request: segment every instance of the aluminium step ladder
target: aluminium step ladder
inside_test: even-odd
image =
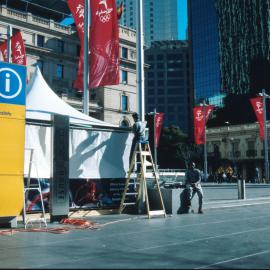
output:
[[[33,161],[33,159],[34,149],[30,148],[26,148],[25,150],[30,152],[27,183],[26,181],[26,186],[24,186],[23,198],[24,202],[23,207],[23,221],[25,229],[27,228],[28,224],[31,224],[33,228],[33,223],[35,222],[39,222],[41,228],[41,224],[44,223],[44,225],[47,229],[47,225],[44,205],[42,191],[40,181],[37,170],[37,167]],[[37,191],[40,197],[42,212],[40,216],[41,217],[29,219],[27,217],[27,203],[29,192],[30,191]],[[32,180],[35,180],[35,183],[31,182],[31,175],[32,167],[35,167],[37,175],[36,176],[38,177]]]
[[[119,214],[121,214],[125,207],[131,205],[138,205],[139,200],[145,200],[148,218],[155,216],[162,216],[166,217],[166,213],[162,196],[159,184],[159,177],[156,170],[155,164],[154,164],[150,148],[148,141],[136,143],[131,162],[121,201],[119,209]],[[162,209],[158,210],[150,210],[149,199],[147,189],[147,175],[151,169],[153,177],[154,175],[155,190],[158,194],[159,199],[160,203]],[[136,164],[137,174],[136,172],[134,182],[131,181],[132,172]],[[134,202],[127,201],[130,196],[137,198]],[[130,186],[134,186],[134,191],[130,191]],[[146,170],[148,166],[150,169]],[[138,154],[139,160],[137,157]]]

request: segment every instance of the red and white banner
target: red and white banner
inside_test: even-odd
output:
[[[90,4],[91,10],[91,22],[89,39],[90,57],[90,70],[89,87],[94,88],[102,86],[119,84],[119,65],[120,61],[119,52],[119,36],[117,10],[115,0],[103,0],[101,1],[91,0]],[[74,18],[80,40],[81,46],[80,57],[77,78],[73,86],[81,92],[83,89],[83,83],[84,49],[84,0],[68,0],[68,5]]]
[[[118,25],[117,10],[115,0],[103,0],[101,1],[91,0],[91,16],[90,39],[90,88],[95,88],[101,86],[110,85],[114,85],[119,84],[119,65],[120,61],[119,52],[119,32]]]
[[[160,136],[163,122],[164,113],[160,112],[161,113],[155,113],[154,120],[154,127],[155,131],[154,132],[155,136],[154,139],[155,143],[155,147],[158,147],[159,143]]]
[[[4,62],[7,62],[8,59],[6,58],[8,58],[7,53],[7,41],[5,41],[0,45],[0,49],[3,59]]]
[[[195,143],[198,144],[205,144],[205,126],[209,118],[210,113],[211,113],[214,108],[214,106],[212,105],[207,105],[207,106],[197,106],[193,108],[194,118],[194,133]],[[204,107],[205,107],[205,120],[204,117]]]
[[[24,41],[23,42],[22,36],[20,31],[17,31],[11,38],[11,43],[12,59],[12,63],[13,63],[26,66],[26,57]]]
[[[22,36],[20,31],[17,31],[11,38],[11,47],[12,63],[13,63],[26,66],[26,57],[24,41],[23,42]],[[0,45],[0,50],[2,54],[4,62],[6,62],[8,61],[7,50],[7,40]]]
[[[252,105],[254,111],[256,115],[259,125],[259,129],[260,139],[263,140],[264,140],[265,135],[264,130],[264,118],[263,101],[263,97],[257,97],[255,98],[251,98],[250,101]]]
[[[67,3],[72,14],[74,19],[81,46],[80,51],[80,56],[79,60],[78,67],[77,77],[73,85],[74,88],[78,89],[78,91],[82,91],[83,89],[83,77],[84,57],[84,0],[75,0],[77,1],[72,0],[68,0]]]

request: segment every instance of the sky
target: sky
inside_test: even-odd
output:
[[[179,34],[179,39],[182,40],[186,39],[187,21],[187,0],[178,0],[178,12],[179,16],[178,20]]]

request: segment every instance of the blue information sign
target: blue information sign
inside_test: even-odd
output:
[[[4,103],[20,105],[25,105],[26,101],[25,95],[26,87],[26,67],[21,65],[12,64],[4,62],[0,62],[0,103]]]

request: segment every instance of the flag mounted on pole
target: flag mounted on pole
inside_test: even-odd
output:
[[[155,113],[154,118],[154,129],[155,129],[154,134],[155,138],[154,136],[155,147],[158,147],[159,143],[159,142],[162,126],[164,114],[165,113],[161,112],[159,113]]]
[[[74,19],[74,20],[79,38],[80,42],[80,56],[78,66],[77,78],[74,82],[73,87],[77,89],[81,92],[83,89],[83,76],[84,56],[84,0],[75,0],[77,1],[72,0],[68,0],[67,3]]]
[[[11,47],[12,63],[26,66],[26,55],[24,42],[22,38],[21,31],[17,31],[11,38]],[[7,50],[7,41],[4,41],[0,46],[0,50],[2,54],[4,62],[6,62],[8,61]]]
[[[90,65],[90,71],[89,88],[94,88],[102,86],[119,84],[119,65],[120,61],[119,52],[119,36],[117,12],[115,0],[99,0],[101,1],[91,0],[90,3],[90,15],[91,19],[90,26],[90,38],[89,36],[90,44],[90,55],[89,59]],[[84,19],[84,0],[68,0],[68,5],[74,18],[80,40],[81,46],[80,58],[77,78],[73,86],[81,92],[83,88],[83,63],[84,59],[83,55]]]
[[[263,98],[264,97],[260,96],[255,98],[250,98],[250,103],[251,101],[252,106],[257,118],[259,126],[259,131],[261,141],[262,139],[263,141],[265,136],[264,127],[264,115],[263,102]]]
[[[117,15],[118,21],[120,19],[124,10],[124,7],[123,2],[121,2],[119,7],[117,9]]]
[[[205,144],[205,130],[206,124],[209,118],[210,113],[211,113],[214,108],[214,106],[212,105],[206,105],[205,108],[205,119],[204,116],[204,106],[197,106],[193,108],[194,120],[194,133],[195,143],[198,144]]]
[[[11,43],[12,59],[12,63],[13,63],[26,66],[26,56],[24,42],[20,31],[17,31],[11,38]]]
[[[7,41],[5,41],[0,45],[0,49],[3,59],[3,61],[6,62],[8,61],[7,50]]]
[[[90,88],[95,88],[101,86],[110,85],[114,85],[119,84],[119,65],[120,61],[119,52],[119,32],[118,25],[117,12],[115,0],[100,0],[102,1],[91,0],[91,16],[90,39]]]

